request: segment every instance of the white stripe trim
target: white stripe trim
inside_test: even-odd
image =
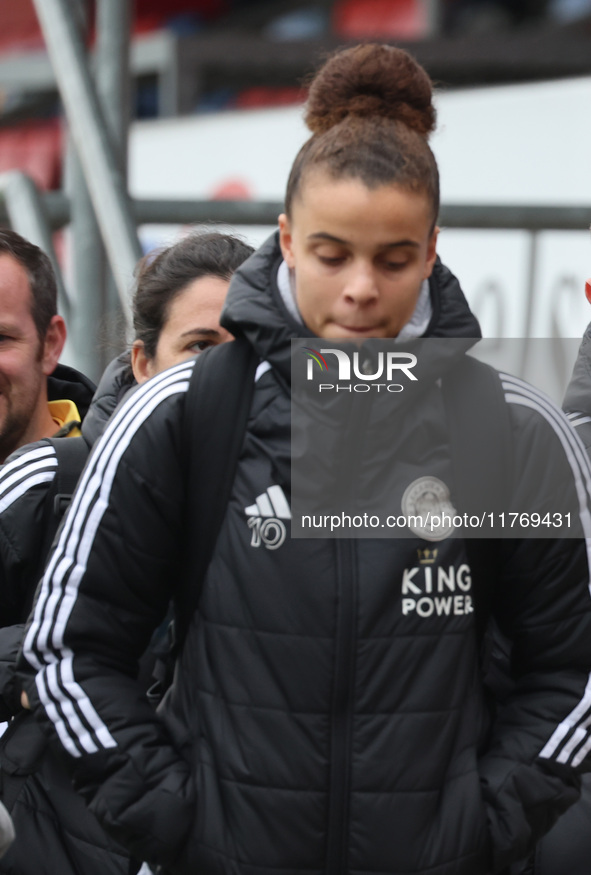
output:
[[[113,482],[120,460],[141,425],[166,398],[187,390],[194,359],[164,372],[140,388],[111,420],[84,473],[55,551],[43,578],[32,623],[24,643],[23,651],[26,658],[38,671],[36,682],[39,695],[65,746],[73,756],[80,757],[80,751],[72,739],[76,739],[83,750],[91,752],[98,750],[95,739],[102,748],[115,747],[116,743],[85,692],[74,678],[71,651],[64,646],[64,633],[78,594],[78,590],[98,527],[107,508]],[[80,709],[94,734],[94,738],[80,720],[73,703]],[[61,684],[58,677],[58,663],[61,670]],[[33,647],[38,651],[43,662],[38,659]],[[64,587],[64,581],[69,572],[69,577]],[[50,629],[55,622],[53,634]]]
[[[588,730],[591,725],[591,716],[588,715],[586,719],[579,724],[568,742],[564,746],[560,754],[556,759],[561,763],[567,763],[573,753],[582,745],[590,744]]]
[[[573,448],[567,437],[566,432],[561,431],[555,427],[551,416],[547,415],[536,399],[513,393],[506,393],[507,402],[527,407],[541,414],[553,428],[555,433],[560,441],[572,471],[579,505],[579,514],[586,542],[589,568],[591,574],[591,514],[586,500],[591,491],[591,480],[588,473],[582,471],[577,462]],[[571,434],[575,435],[568,425],[566,426]],[[588,586],[591,595],[591,579]],[[582,476],[583,472],[586,476],[584,481]]]
[[[563,740],[570,731],[574,729],[578,722],[583,719],[588,712],[591,705],[591,675],[581,700],[573,710],[560,724],[542,750],[539,755],[543,758],[551,758],[555,752],[557,747]]]
[[[583,744],[578,753],[574,756],[572,762],[572,766],[575,767],[579,766],[584,760],[591,749],[591,736],[590,734],[585,744]]]
[[[591,516],[589,511],[588,502],[591,495],[591,470],[587,454],[579,438],[559,409],[542,393],[514,377],[502,374],[503,386],[507,393],[506,398],[509,403],[515,403],[538,411],[552,427],[560,440],[572,470],[580,509],[579,513],[584,534],[587,554],[588,570],[591,575]],[[591,674],[582,699],[564,720],[558,726],[539,754],[541,758],[553,758],[562,763],[567,761],[577,746],[588,739],[575,758],[573,765],[580,763],[584,756],[583,750],[591,746],[591,742],[586,731],[591,723],[591,719],[583,720],[589,713],[591,706]],[[560,747],[566,736],[575,728],[574,737],[559,751]],[[591,581],[588,587],[591,595]]]
[[[48,471],[42,471],[22,482],[6,496],[0,500],[0,514],[5,512],[11,505],[35,486],[44,483],[53,481],[56,474],[57,461],[53,461],[54,470]],[[41,463],[45,468],[47,463]]]
[[[582,418],[578,419],[571,418],[569,420],[571,427],[577,427],[584,424],[591,422],[591,417],[587,416],[583,416]]]
[[[591,465],[585,448],[577,434],[566,420],[562,411],[546,396],[537,389],[510,375],[500,374],[508,403],[520,404],[538,411],[552,427],[561,442],[572,471],[579,504],[581,521],[586,540],[591,537],[591,514],[589,508],[591,497]],[[587,540],[587,550],[589,570],[591,576],[591,546]],[[516,390],[522,394],[512,395],[510,390]]]
[[[62,744],[68,753],[74,757],[80,757],[81,755],[79,750],[68,733],[56,707],[52,700],[48,698],[45,688],[44,682],[38,674],[35,679],[38,693],[41,702],[48,716],[53,723]]]
[[[0,469],[0,484],[2,483],[7,474],[28,463],[47,456],[55,455],[55,451],[52,445],[48,444],[23,453],[17,458],[12,461],[6,462]]]
[[[54,552],[44,576],[33,624],[25,640],[25,651],[28,659],[28,646],[32,644],[34,635],[38,633],[37,647],[45,652],[49,645],[49,635],[56,603],[62,595],[61,585],[68,570],[75,565],[76,549],[80,541],[82,558],[79,570],[79,578],[84,573],[87,557],[99,523],[106,508],[106,502],[94,508],[89,520],[90,532],[82,531],[90,505],[103,491],[103,502],[108,500],[111,486],[103,479],[120,440],[123,448],[116,460],[116,464],[139,427],[164,398],[181,391],[186,391],[187,381],[179,382],[180,376],[165,371],[166,378],[150,381],[130,398],[110,423],[103,436],[83,475],[80,485],[76,492],[57,548]],[[56,594],[47,617],[39,629],[34,625],[41,619],[46,595],[49,599],[51,588]],[[62,639],[60,635],[51,642],[58,650],[61,646]],[[64,613],[61,609],[57,622],[63,622]],[[191,372],[185,367],[181,376]]]
[[[89,507],[100,490],[105,470],[121,436],[129,435],[126,447],[137,429],[164,398],[158,395],[161,389],[165,391],[165,397],[186,390],[188,384],[184,381],[177,385],[181,377],[185,377],[185,371],[190,375],[193,359],[187,368],[187,363],[166,371],[143,385],[119,410],[111,420],[83,473],[80,483],[74,495],[68,516],[57,547],[50,560],[43,579],[33,621],[24,643],[25,656],[29,659],[30,649],[35,635],[40,634],[36,645],[42,650],[46,650],[48,643],[48,632],[53,620],[53,610],[62,593],[59,587],[71,563],[67,558],[69,554],[73,557],[77,540],[86,546],[86,556],[92,542],[88,543],[82,530]],[[133,431],[133,421],[136,415],[136,407],[141,411],[145,404],[152,402],[155,397],[156,401],[145,416],[138,420],[137,427]],[[53,601],[49,601],[48,620],[38,626],[44,613],[45,599],[52,600],[51,589],[55,592]],[[59,586],[54,586],[53,575],[59,576]],[[35,660],[33,666],[39,669],[43,666]],[[61,562],[65,562],[57,573],[56,569]],[[171,386],[173,391],[166,391]],[[178,370],[183,371],[179,377]]]
[[[58,665],[54,663],[48,667],[45,679],[47,683],[47,696],[55,703],[61,706],[62,711],[68,725],[64,725],[64,731],[71,730],[76,736],[80,744],[87,753],[96,753],[99,749],[89,733],[87,728],[81,721],[74,707],[74,700],[80,707],[83,699],[87,698],[82,690],[82,695],[74,696],[67,698],[62,695],[62,688],[58,679]],[[91,727],[96,722],[91,714]],[[117,746],[113,739],[109,747]],[[39,694],[41,685],[36,684]],[[66,689],[70,689],[71,684],[66,684]],[[63,722],[63,718],[59,716],[59,723]],[[65,664],[65,659],[60,666]],[[98,717],[95,712],[93,717]]]
[[[19,459],[12,463],[1,468],[0,473],[0,497],[4,496],[15,484],[19,483],[23,478],[40,470],[57,466],[57,459],[53,447],[49,447],[41,453],[37,452],[29,454],[24,454]]]
[[[255,374],[255,383],[268,371],[272,368],[271,364],[267,361],[262,361],[257,367]]]

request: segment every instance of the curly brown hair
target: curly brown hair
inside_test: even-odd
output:
[[[290,215],[293,199],[300,189],[304,175],[313,167],[322,167],[336,179],[348,177],[360,179],[370,188],[386,184],[396,184],[413,191],[424,192],[432,203],[434,224],[439,210],[439,176],[436,162],[427,140],[435,126],[436,112],[432,102],[432,83],[426,72],[407,52],[394,47],[375,44],[364,44],[337,52],[321,68],[312,81],[304,119],[313,136],[304,144],[295,160],[288,182],[285,201],[286,213]]]

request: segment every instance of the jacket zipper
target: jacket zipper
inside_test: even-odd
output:
[[[332,700],[331,722],[330,786],[327,843],[326,875],[344,875],[348,869],[348,830],[351,784],[351,756],[353,713],[354,676],[356,648],[356,552],[353,539],[335,540],[338,595],[335,664],[335,675]]]
[[[351,756],[353,725],[356,651],[357,583],[357,551],[354,539],[337,539],[335,543],[337,583],[337,608],[334,685],[332,698],[331,719],[330,790],[328,816],[326,875],[344,875],[348,870],[350,796],[351,792]],[[344,506],[355,497],[363,446],[373,400],[370,392],[357,397],[355,404],[351,405],[346,431],[348,457],[353,461],[342,481]]]

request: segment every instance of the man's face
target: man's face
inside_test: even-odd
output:
[[[46,376],[55,366],[53,359],[49,363],[45,346],[39,339],[32,315],[32,297],[28,277],[24,268],[9,254],[0,254],[0,461],[4,461],[9,454],[22,445],[46,436],[48,418]]]

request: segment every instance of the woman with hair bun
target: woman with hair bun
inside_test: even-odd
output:
[[[27,616],[66,502],[82,470],[86,458],[120,400],[134,386],[158,372],[198,354],[203,348],[232,340],[231,336],[218,322],[232,273],[254,250],[235,236],[213,232],[192,233],[157,253],[149,253],[136,268],[136,285],[133,296],[134,338],[130,361],[129,352],[117,357],[107,369],[82,424],[82,436],[59,440],[71,450],[67,457],[47,440],[25,445],[0,470],[0,492],[11,497],[0,505],[0,589],[2,600],[0,639],[0,720],[13,720],[0,738],[0,796],[10,809],[17,837],[3,857],[3,820],[0,808],[0,873],[31,875],[132,875],[138,870],[120,847],[105,835],[80,798],[71,788],[70,776],[60,757],[46,741],[35,720],[20,709],[28,704],[15,680],[15,665]],[[159,644],[157,639],[141,660],[140,680],[146,690],[154,681],[152,674]]]
[[[279,276],[279,286],[287,280],[285,267],[291,270],[299,312],[308,329],[322,337],[396,337],[413,317],[422,290],[420,313],[423,321],[430,310],[429,293],[424,285],[435,265],[440,182],[436,163],[426,138],[435,125],[435,111],[431,101],[431,85],[427,74],[406,53],[387,47],[365,45],[337,54],[320,72],[311,86],[305,121],[313,134],[296,157],[287,186],[284,215],[279,218],[279,240],[285,264]]]
[[[251,246],[236,236],[217,232],[194,231],[167,247],[147,253],[138,263],[135,270],[135,286],[132,297],[133,333],[131,348],[114,359],[105,370],[82,429],[85,440],[91,447],[97,441],[113,411],[128,391],[158,373],[199,353],[205,349],[232,340],[231,334],[219,325],[219,319],[232,274],[254,251]]]
[[[385,486],[397,504],[451,505],[453,442],[443,397],[447,373],[481,332],[456,279],[436,258],[439,173],[427,139],[436,122],[429,76],[407,53],[389,46],[365,45],[340,51],[323,66],[311,86],[306,119],[313,134],[294,161],[278,231],[235,272],[220,323],[240,341],[207,354],[215,363],[247,346],[258,365],[250,411],[220,531],[187,627],[173,682],[156,717],[139,698],[133,677],[136,660],[181,579],[192,579],[183,532],[195,522],[186,510],[188,472],[179,437],[191,367],[169,371],[142,387],[106,431],[44,580],[23,655],[37,675],[24,680],[41,722],[58,736],[74,760],[77,784],[103,825],[153,867],[170,875],[362,875],[494,875],[527,858],[535,842],[578,796],[578,774],[591,745],[588,730],[591,612],[588,559],[583,538],[501,540],[477,555],[462,536],[433,535],[410,521],[404,538],[291,538],[291,341],[299,338],[326,355],[343,338],[352,351],[372,353],[377,339],[463,338],[440,368],[420,374],[420,421],[398,406],[382,469],[372,457],[360,471],[359,491]],[[555,500],[546,482],[549,457],[560,478],[562,495],[580,502],[575,534],[585,531],[588,498],[561,420],[519,381],[490,372],[509,436],[516,479],[508,504],[515,511],[526,497],[544,506]],[[488,600],[504,634],[513,641],[512,677],[502,702],[491,708],[475,635]],[[374,438],[373,400],[352,425],[360,447]],[[409,446],[422,455],[426,478],[407,465]],[[498,474],[490,451],[481,450],[482,467]],[[469,396],[466,411],[483,409]]]

